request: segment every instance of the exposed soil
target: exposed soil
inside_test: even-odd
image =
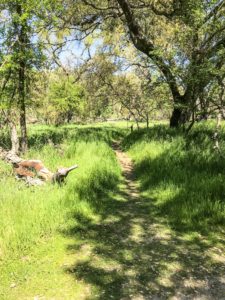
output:
[[[122,171],[122,173],[124,177],[127,190],[129,197],[133,199],[134,198],[139,198],[140,196],[138,189],[137,184],[135,181],[133,169],[133,163],[130,157],[128,157],[126,153],[123,152],[120,148],[120,147],[119,143],[114,143],[113,146],[113,148],[115,152],[120,165],[121,165]]]
[[[131,295],[120,299],[131,299],[135,300],[150,299],[212,299],[216,299],[220,300],[225,299],[225,257],[221,249],[211,246],[207,247],[206,242],[202,236],[196,234],[196,242],[186,241],[171,230],[159,219],[157,220],[149,210],[150,205],[146,205],[146,199],[142,198],[135,180],[132,160],[120,148],[119,143],[114,143],[113,148],[120,163],[125,181],[125,191],[128,201],[127,205],[130,216],[129,222],[133,222],[133,232],[129,239],[135,241],[138,245],[133,254],[139,255],[138,259],[131,262],[129,273],[132,275],[133,279],[128,282],[126,288],[132,290]],[[147,200],[151,203],[151,198]]]

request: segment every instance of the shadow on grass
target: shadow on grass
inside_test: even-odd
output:
[[[173,149],[171,156],[164,152],[154,159],[142,159],[135,166],[135,177],[140,181],[142,196],[133,196],[131,184],[128,189],[120,187],[116,190],[117,179],[108,173],[103,176],[94,175],[101,178],[96,185],[89,185],[88,191],[84,180],[80,186],[79,197],[89,202],[98,217],[97,219],[89,217],[84,213],[73,213],[74,224],[62,234],[70,237],[75,240],[68,247],[68,251],[76,256],[75,263],[65,267],[65,272],[74,277],[74,282],[78,280],[90,286],[92,292],[88,299],[98,299],[102,300],[115,299],[224,299],[225,287],[223,275],[225,271],[224,259],[220,249],[217,245],[219,239],[213,235],[205,237],[197,233],[193,233],[191,223],[195,218],[191,219],[182,214],[183,208],[192,196],[194,186],[194,196],[202,195],[198,212],[206,194],[210,196],[208,200],[216,202],[218,197],[222,200],[224,177],[219,185],[218,170],[225,170],[214,157],[208,157],[196,156],[194,152],[189,152],[181,156]],[[40,147],[48,142],[49,136],[53,143],[61,142],[65,138],[73,139],[79,141],[104,141],[110,144],[112,139],[120,138],[121,134],[117,129],[83,128],[55,133],[47,132],[38,140],[35,136],[30,142],[33,147]],[[137,141],[164,140],[171,141],[182,135],[173,131],[166,131],[162,126],[161,129],[154,128],[148,131],[141,131],[126,138],[124,145],[128,150]],[[158,203],[157,197],[151,196],[151,191],[158,188],[163,189],[164,183],[169,183],[173,187],[178,188],[177,193],[172,195],[167,202]],[[194,136],[188,144],[182,144],[182,150],[189,150],[196,144]],[[205,141],[202,135],[202,142],[196,146],[201,151],[210,140]],[[171,229],[169,223],[177,230],[181,224],[183,229],[178,232]],[[205,223],[198,222],[201,231]],[[204,214],[195,217],[204,220]],[[184,224],[180,222],[182,218],[188,221]],[[68,193],[75,192],[69,189]],[[127,177],[128,182],[132,179]],[[205,217],[211,219],[210,215]]]
[[[194,227],[188,223],[183,225],[183,230],[177,231],[170,228],[170,222],[177,229],[182,222],[175,223],[184,216],[179,211],[179,199],[189,194],[188,184],[184,185],[183,179],[175,176],[179,169],[184,172],[183,167],[188,164],[188,157],[179,157],[179,164],[175,159],[168,160],[172,162],[168,166],[167,154],[163,153],[154,160],[143,160],[136,168],[136,178],[140,180],[142,192],[156,188],[166,181],[171,182],[176,185],[182,184],[182,189],[168,202],[168,206],[159,206],[156,199],[151,198],[143,192],[142,196],[135,194],[135,188],[129,175],[124,175],[128,188],[121,185],[113,192],[108,192],[103,181],[102,190],[97,194],[93,193],[89,200],[99,218],[95,219],[89,218],[84,214],[74,213],[74,225],[64,232],[65,235],[74,238],[74,242],[68,246],[68,251],[79,257],[75,263],[66,268],[65,272],[73,276],[75,280],[81,281],[91,287],[91,294],[88,299],[98,299],[102,300],[117,299],[223,299],[225,292],[225,287],[223,275],[225,270],[225,261],[220,248],[224,241],[219,239],[220,246],[217,246],[219,238],[209,235],[205,237],[197,232],[193,232]],[[216,182],[206,191],[216,192]],[[166,168],[176,166],[173,174]],[[201,176],[203,171],[200,167],[196,172]],[[209,187],[210,179],[205,184]],[[200,188],[198,183],[195,188]],[[171,205],[171,211],[167,211]],[[176,221],[172,218],[176,215]],[[162,166],[166,161],[167,165]],[[142,136],[142,131],[138,135]],[[171,212],[177,210],[175,214]]]
[[[181,231],[196,230],[202,233],[207,234],[218,229],[218,226],[225,226],[225,203],[224,199],[225,193],[225,159],[218,155],[213,148],[213,142],[211,138],[213,131],[209,129],[197,128],[188,137],[184,137],[182,133],[167,128],[162,126],[158,126],[148,130],[144,130],[139,133],[137,132],[132,135],[128,136],[124,139],[123,145],[126,150],[132,149],[133,146],[140,144],[134,151],[140,151],[138,156],[135,152],[137,160],[135,163],[135,174],[140,183],[140,190],[146,196],[151,198],[158,210],[158,214],[162,216],[167,215],[167,220],[174,229]],[[148,151],[155,146],[159,146],[160,151],[159,155],[151,155]],[[167,144],[164,148],[164,144],[165,140]],[[225,146],[222,142],[221,147]]]
[[[222,276],[224,272],[224,263],[214,258],[210,248],[214,246],[200,236],[196,235],[187,240],[167,228],[166,223],[166,218],[159,219],[153,203],[147,198],[132,197],[126,190],[122,190],[113,196],[108,194],[103,195],[103,205],[98,211],[101,220],[96,222],[82,214],[74,214],[77,225],[71,228],[65,234],[75,238],[75,243],[68,247],[68,251],[80,256],[76,264],[69,266],[65,271],[73,276],[75,280],[81,280],[92,287],[92,295],[87,299],[167,299],[175,295],[179,299],[192,299],[200,295],[206,299],[223,299],[225,288]],[[220,254],[215,251],[215,256]]]
[[[99,142],[103,141],[110,144],[112,140],[121,138],[125,135],[125,130],[122,130],[112,127],[103,128],[99,127],[71,128],[63,128],[59,129],[47,129],[44,131],[37,132],[30,136],[29,141],[29,145],[32,147],[40,147],[51,142],[54,144],[58,144],[68,139],[75,142],[88,142],[99,141]]]
[[[190,131],[188,135],[185,135],[182,128],[178,129],[174,128],[170,128],[164,125],[156,125],[148,129],[143,129],[137,130],[130,134],[125,137],[122,145],[124,150],[129,150],[135,144],[143,141],[147,142],[155,140],[161,142],[165,141],[172,142],[178,138],[184,138],[185,142],[183,146],[185,150],[188,150],[194,146],[198,150],[206,149],[207,146],[210,150],[214,146],[213,135],[215,131],[215,127],[211,123],[209,127],[206,122],[201,123],[196,125],[196,127]],[[224,140],[225,142],[225,129],[222,129],[219,133],[220,146],[225,147]]]

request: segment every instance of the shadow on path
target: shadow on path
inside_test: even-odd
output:
[[[154,205],[150,200],[140,196],[137,183],[133,175],[133,168],[131,160],[120,150],[118,144],[112,145],[123,170],[124,180],[121,184],[117,193],[104,195],[104,209],[99,211],[100,219],[97,221],[77,214],[73,217],[78,221],[66,234],[70,236],[75,236],[78,241],[68,247],[68,251],[80,257],[75,265],[69,266],[65,271],[73,276],[75,280],[83,281],[90,287],[91,295],[88,299],[131,299],[135,300],[156,299],[225,299],[225,265],[221,250],[208,243],[204,238],[196,233],[188,238],[173,231],[166,225],[166,220],[158,217]]]

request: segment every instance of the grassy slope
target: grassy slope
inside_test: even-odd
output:
[[[98,212],[103,210],[102,195],[109,190],[114,190],[120,177],[120,171],[114,155],[108,144],[114,138],[118,138],[122,134],[118,129],[108,128],[104,129],[98,128],[91,129],[87,127],[77,128],[71,127],[70,129],[66,128],[56,129],[37,127],[31,133],[30,143],[32,147],[27,156],[38,159],[42,159],[49,168],[54,170],[58,166],[68,166],[78,162],[80,168],[70,175],[65,186],[61,187],[50,185],[28,188],[21,182],[16,182],[11,175],[11,168],[0,161],[0,195],[2,195],[0,203],[0,264],[2,271],[0,277],[0,299],[15,299],[13,285],[23,286],[23,298],[26,293],[26,289],[32,290],[32,283],[26,284],[27,279],[32,274],[33,287],[40,285],[42,291],[46,282],[49,287],[55,284],[56,296],[58,288],[58,280],[63,284],[64,272],[56,268],[65,254],[66,243],[70,242],[59,233],[67,230],[75,222],[74,215],[88,218],[99,219]],[[40,274],[36,269],[40,267],[43,277],[43,282],[40,282]],[[55,279],[51,285],[45,276],[50,276],[49,280]],[[45,144],[55,142],[56,146]],[[79,283],[75,288],[75,290],[79,290]],[[16,293],[20,293],[18,286]]]
[[[225,223],[225,158],[220,157],[213,148],[213,142],[211,138],[213,134],[213,128],[212,124],[205,124],[197,126],[188,137],[184,137],[183,133],[175,130],[171,130],[164,126],[156,126],[146,130],[137,131],[130,135],[124,140],[123,145],[134,160],[135,164],[135,174],[140,183],[142,195],[147,199],[151,199],[158,215],[166,218],[167,222],[175,229],[181,231],[198,231],[207,234],[214,233],[216,229],[223,230]],[[221,141],[222,149],[225,149],[223,142]]]

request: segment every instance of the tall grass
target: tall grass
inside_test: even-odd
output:
[[[172,130],[164,126],[158,126],[145,130],[136,131],[125,139],[123,145],[135,162],[135,173],[137,178],[140,182],[141,189],[143,197],[152,205],[149,209],[154,209],[156,216],[164,218],[170,225],[179,230],[198,230],[209,233],[212,228],[225,225],[225,159],[216,153],[213,147],[213,142],[212,137],[214,128],[212,124],[205,123],[198,126],[192,131],[188,137],[183,135],[182,131]],[[225,154],[225,146],[223,140],[225,133],[221,132],[221,146]]]
[[[72,173],[68,178],[66,184],[61,187],[55,185],[47,184],[42,187],[26,187],[23,182],[17,182],[12,175],[11,171],[11,167],[0,161],[0,259],[11,258],[26,252],[41,239],[50,237],[51,235],[65,227],[71,214],[80,213],[94,217],[101,208],[102,195],[108,190],[115,189],[120,177],[120,170],[114,154],[108,144],[113,137],[119,133],[114,130],[101,130],[81,129],[81,132],[76,128],[65,134],[64,130],[55,131],[42,129],[38,132],[34,132],[30,141],[33,145],[27,155],[29,157],[42,160],[46,166],[53,170],[60,166],[69,166],[75,163],[79,164],[79,168]],[[50,144],[45,144],[50,137],[52,139]],[[60,140],[62,144],[57,144]],[[52,142],[56,144],[53,147]],[[63,139],[61,137],[63,131]]]
[[[0,259],[19,255],[26,252],[41,239],[49,237],[67,226],[70,216],[77,214],[83,214],[87,217],[98,217],[98,212],[104,209],[104,194],[111,190],[115,189],[120,178],[120,170],[114,154],[109,146],[112,140],[122,138],[126,132],[126,128],[109,127],[67,126],[58,128],[42,126],[35,126],[30,129],[30,149],[26,157],[43,160],[46,166],[53,170],[60,166],[69,166],[76,163],[80,166],[68,178],[66,184],[61,187],[49,184],[42,187],[26,187],[23,182],[17,182],[12,175],[11,167],[0,161]],[[186,229],[206,231],[225,224],[225,159],[221,157],[214,151],[212,138],[213,124],[208,123],[199,126],[187,137],[177,130],[171,130],[164,126],[158,126],[133,132],[124,139],[123,144],[124,149],[128,151],[135,163],[135,174],[140,183],[142,196],[149,204],[149,209],[154,210],[157,217],[161,217],[175,228],[180,230]],[[225,130],[221,134],[222,151],[225,147],[222,141],[225,140]],[[4,134],[4,142],[8,136]]]

